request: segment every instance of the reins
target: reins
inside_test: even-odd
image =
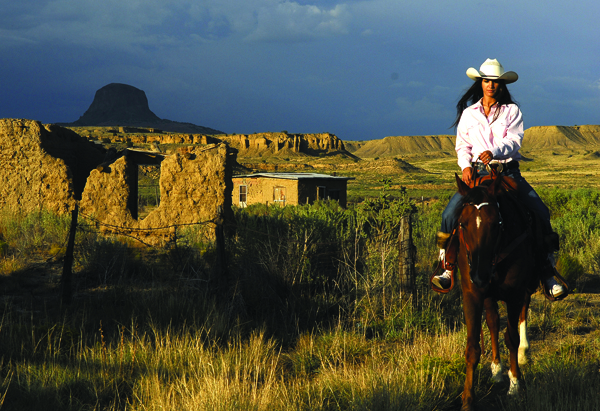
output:
[[[494,268],[498,261],[502,261],[497,258],[499,248],[502,240],[503,228],[503,220],[501,215],[500,210],[499,204],[497,204],[498,215],[499,217],[500,235],[497,236],[496,243],[494,247],[494,258],[492,262]],[[464,226],[459,222],[459,240],[461,244],[464,244],[467,256],[469,268],[472,266],[471,252],[468,244],[465,240],[464,235]],[[464,208],[466,206],[471,206],[475,207],[478,211],[484,206],[490,206],[490,202],[484,202],[479,204],[469,203],[462,204]]]
[[[531,227],[529,226],[517,237],[506,246],[500,250],[505,233],[502,215],[499,203],[497,203],[497,207],[499,219],[498,223],[500,227],[500,232],[496,240],[493,253],[492,267],[495,271],[495,267],[512,253],[531,233]],[[462,223],[459,223],[459,242],[464,245],[467,257],[469,268],[471,268],[472,264],[471,250],[470,250],[469,245],[465,239],[464,233],[465,229]],[[479,204],[467,203],[463,204],[463,207],[468,206],[473,206],[479,211],[484,206],[490,206],[490,202],[484,202]]]

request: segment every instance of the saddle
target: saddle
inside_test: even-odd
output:
[[[513,251],[529,236],[534,239],[534,244],[541,244],[535,251],[543,268],[541,272],[551,273],[567,289],[564,294],[558,297],[552,297],[541,278],[539,282],[542,286],[545,296],[551,301],[563,300],[569,293],[569,286],[567,282],[547,259],[547,253],[559,250],[559,240],[557,234],[545,235],[542,228],[543,224],[540,217],[526,208],[516,197],[517,183],[513,178],[505,175],[500,175],[496,167],[492,166],[489,175],[479,176],[471,181],[470,187],[488,184],[494,178],[502,178],[501,185],[507,194],[506,198],[514,205],[522,220],[529,222],[527,229],[517,238],[502,249],[495,259],[495,263],[500,262]],[[449,289],[442,289],[434,285],[432,281],[434,277],[445,270],[456,271],[459,245],[459,239],[458,230],[455,228],[449,237],[442,238],[438,237],[438,247],[446,250],[444,260],[439,262],[434,272],[430,277],[430,287],[438,293],[445,294],[451,291],[454,286],[454,274],[451,278],[451,283]]]
[[[492,180],[492,178],[501,178],[501,186],[508,192],[517,192],[517,182],[511,177],[501,174],[497,177],[499,173],[498,169],[495,165],[491,165],[489,175],[479,176],[473,179],[469,185],[470,188],[484,184],[487,181]]]

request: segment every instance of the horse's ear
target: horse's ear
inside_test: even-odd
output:
[[[458,192],[463,196],[467,194],[467,193],[470,189],[468,185],[455,173],[456,180],[458,189]]]
[[[496,174],[493,178],[492,183],[488,188],[488,192],[493,195],[496,195],[501,191],[503,178],[500,174]]]

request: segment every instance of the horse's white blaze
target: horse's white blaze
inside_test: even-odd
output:
[[[529,342],[527,336],[527,321],[525,320],[519,324],[519,328],[520,342],[518,352],[518,364],[522,365],[526,364],[528,360],[527,355],[529,348]]]
[[[492,363],[491,366],[492,377],[493,381],[498,382],[502,382],[503,378],[502,377],[503,368],[501,362],[497,363],[499,364]]]
[[[482,221],[481,217],[478,215],[476,218],[476,225],[477,229],[479,229]],[[489,204],[488,202],[484,202],[477,205],[473,205],[479,210],[482,207]]]
[[[510,385],[508,393],[509,396],[519,395],[520,385],[519,380],[514,376],[513,375],[511,370],[509,370],[508,373],[509,378],[510,382]]]

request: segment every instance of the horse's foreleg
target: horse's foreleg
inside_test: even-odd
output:
[[[462,410],[471,410],[474,399],[474,389],[473,380],[474,372],[479,362],[481,353],[480,341],[481,321],[482,312],[483,308],[481,302],[475,300],[473,296],[466,293],[463,296],[463,306],[467,331],[467,342],[465,354],[466,360],[466,376],[464,390],[462,396]]]
[[[523,365],[527,364],[528,360],[529,343],[527,335],[527,318],[528,312],[531,296],[527,294],[520,314],[519,321],[519,330],[520,342],[518,352],[518,361],[519,365]]]
[[[500,325],[498,311],[498,303],[489,298],[485,300],[486,320],[487,326],[490,331],[490,335],[492,351],[492,358],[491,365],[492,379],[496,382],[501,382],[503,369],[499,352],[499,335]]]
[[[522,307],[523,304],[507,303],[507,313],[508,321],[507,330],[505,334],[505,342],[509,350],[510,364],[509,376],[510,382],[510,387],[508,393],[510,395],[518,395],[521,376],[518,361],[519,333],[518,334],[519,319]]]

